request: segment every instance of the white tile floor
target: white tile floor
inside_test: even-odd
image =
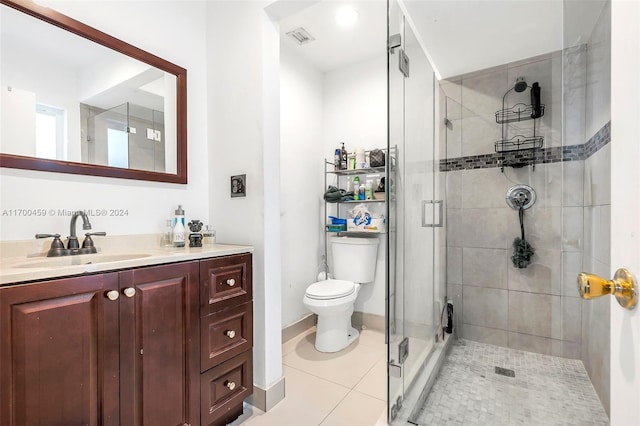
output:
[[[231,425],[314,426],[320,425],[369,426],[386,424],[386,396],[387,392],[386,371],[386,346],[384,342],[384,333],[372,330],[363,330],[358,340],[346,349],[337,353],[329,354],[316,351],[313,344],[315,337],[315,327],[283,344],[283,373],[285,377],[285,398],[272,409],[266,413],[247,405],[243,415]]]

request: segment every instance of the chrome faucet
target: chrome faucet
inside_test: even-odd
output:
[[[81,216],[83,221],[83,230],[92,230],[91,224],[88,217],[84,211],[79,210],[73,213],[70,224],[70,235],[68,236],[67,249],[72,250],[77,250],[80,248],[76,232],[76,224],[78,216]]]

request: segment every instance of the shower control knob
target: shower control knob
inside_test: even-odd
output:
[[[227,330],[225,333],[228,338],[232,339],[234,338],[236,334],[234,330]]]
[[[231,278],[226,281],[226,284],[231,287],[235,285],[235,279]]]

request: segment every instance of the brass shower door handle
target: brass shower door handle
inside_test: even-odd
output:
[[[594,299],[609,294],[614,295],[621,306],[627,309],[632,309],[636,306],[638,297],[638,287],[635,279],[632,273],[626,269],[621,268],[616,271],[613,280],[608,280],[599,276],[585,273],[580,273],[577,278],[577,284],[580,295],[583,299]]]

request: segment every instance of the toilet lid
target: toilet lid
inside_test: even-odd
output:
[[[314,299],[318,299],[322,300],[331,299],[347,296],[351,294],[355,291],[355,287],[354,283],[350,281],[337,280],[329,279],[331,280],[320,281],[312,284],[307,288],[306,293],[307,297]]]

